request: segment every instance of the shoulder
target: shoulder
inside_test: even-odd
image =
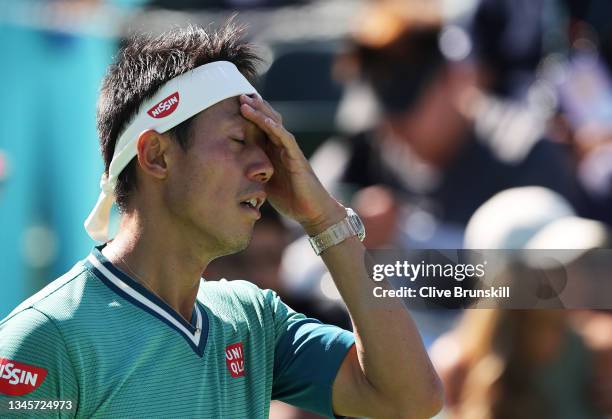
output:
[[[60,329],[66,324],[77,322],[84,317],[90,318],[96,316],[95,307],[99,306],[96,302],[102,303],[107,302],[109,292],[100,283],[91,270],[87,268],[84,262],[80,261],[73,266],[70,270],[21,303],[4,319],[0,320],[0,325],[17,322],[21,323],[42,316],[47,318]],[[93,309],[85,309],[88,307]]]
[[[79,262],[65,274],[50,283],[41,290],[22,302],[4,319],[0,321],[0,325],[10,321],[21,313],[26,312],[31,314],[35,312],[44,313],[50,317],[59,312],[72,302],[73,304],[75,296],[74,293],[75,288],[81,287],[87,278],[87,271],[83,263]]]
[[[38,340],[44,345],[48,337],[55,336],[59,336],[59,330],[51,318],[40,311],[32,307],[28,307],[16,312],[9,317],[0,322],[0,333],[1,339],[4,343],[11,342],[17,345],[22,341],[31,339],[33,337]]]
[[[34,365],[49,365],[58,360],[66,358],[68,332],[64,324],[73,321],[81,299],[80,291],[87,277],[87,272],[83,264],[79,262],[68,272],[20,304],[4,319],[0,321],[0,358],[17,360]]]

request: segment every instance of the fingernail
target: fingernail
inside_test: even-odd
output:
[[[255,110],[251,107],[251,106],[247,104],[244,104],[242,105],[246,111],[251,112]]]
[[[266,124],[273,126],[277,125],[276,124],[271,118],[266,118],[265,121]]]
[[[250,102],[252,101],[251,97],[247,96],[249,95],[243,94],[241,95],[241,99],[242,99],[246,101]]]

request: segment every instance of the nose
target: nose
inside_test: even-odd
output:
[[[248,167],[247,172],[247,177],[251,180],[259,182],[264,183],[268,182],[274,173],[274,168],[269,158],[265,152],[259,147],[254,147],[254,156],[251,161]]]

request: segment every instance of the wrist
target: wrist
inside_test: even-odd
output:
[[[318,218],[306,222],[302,222],[301,225],[308,236],[315,236],[323,232],[328,228],[346,218],[346,208],[336,201],[332,199],[333,202],[328,207]]]

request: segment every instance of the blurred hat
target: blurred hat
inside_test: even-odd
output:
[[[340,65],[339,73],[358,74],[370,84],[379,103],[385,111],[393,113],[402,111],[409,108],[416,102],[424,88],[435,75],[445,59],[439,48],[439,37],[443,21],[443,13],[440,0],[381,0],[368,3],[355,19],[350,32],[350,39],[354,49]]]
[[[577,217],[571,205],[561,195],[546,188],[533,186],[508,189],[495,195],[478,208],[469,221],[465,231],[464,246],[471,249],[571,249],[584,250],[605,247],[608,241],[609,233],[605,225],[599,222]],[[580,256],[574,252],[572,256]]]
[[[351,37],[355,43],[373,49],[387,48],[407,32],[425,28],[436,29],[441,27],[443,19],[443,12],[441,2],[437,0],[381,0],[368,2],[355,19],[351,29]]]
[[[528,249],[575,249],[577,250],[599,248],[608,246],[609,236],[608,228],[602,223],[598,221],[577,217],[565,217],[558,220],[554,221],[540,229],[528,242],[525,247]]]

